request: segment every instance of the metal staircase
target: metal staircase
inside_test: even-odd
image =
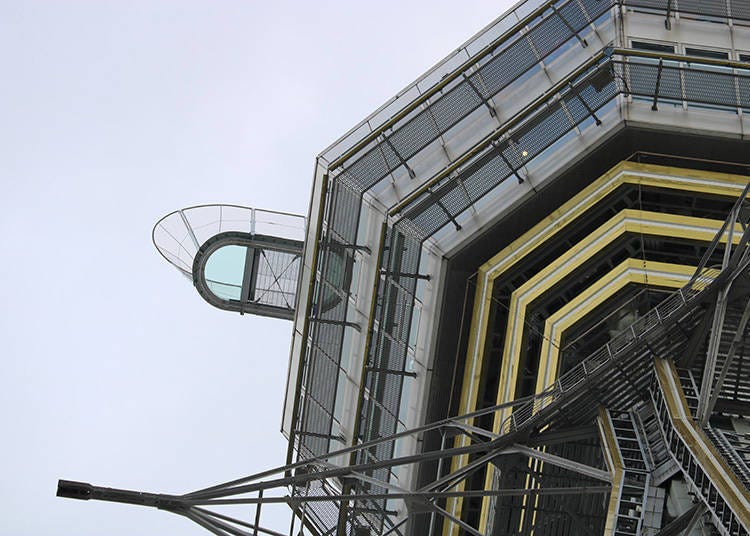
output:
[[[608,411],[617,447],[622,465],[622,472],[616,516],[613,534],[617,536],[636,536],[643,533],[642,529],[650,481],[650,468],[644,456],[644,448],[637,432],[633,415],[628,412],[616,412]]]
[[[716,449],[748,491],[750,489],[750,469],[747,462],[748,449],[750,449],[750,438],[745,435],[708,426],[704,428],[704,432],[708,437]]]
[[[745,434],[739,434],[735,432],[715,427],[709,424],[701,428],[723,459],[732,469],[734,473],[744,486],[746,490],[750,490],[750,468],[747,463],[750,458],[750,438]],[[698,405],[699,396],[692,372],[686,369],[677,369],[677,373],[680,380],[680,385],[683,391],[691,415],[694,416]]]
[[[653,486],[660,486],[675,474],[679,469],[672,456],[664,439],[663,433],[651,403],[645,403],[638,410],[638,419],[640,423],[640,428],[646,444],[650,458],[652,469],[651,475]]]
[[[746,304],[746,299],[739,299],[727,306],[723,327],[720,337],[717,359],[717,371],[720,371],[726,364],[727,370],[723,385],[718,397],[716,408],[720,411],[735,414],[747,413],[750,408],[750,360],[744,355],[746,351],[737,353],[728,365],[726,363],[732,341],[741,322],[741,318]],[[704,371],[704,359],[694,359],[690,370],[696,383],[700,384]],[[704,356],[707,351],[709,338],[707,334],[696,355]]]
[[[685,401],[676,371],[670,362],[663,360],[656,363],[657,372],[651,391],[657,417],[672,454],[679,465],[691,491],[706,506],[717,529],[724,536],[748,536],[748,523],[750,516],[747,490],[738,489],[733,477],[735,473],[722,464],[723,456],[717,456],[707,441],[703,440]]]

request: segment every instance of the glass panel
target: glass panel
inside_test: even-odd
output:
[[[696,48],[686,47],[685,51],[687,55],[692,56],[702,57],[714,59],[728,59],[728,52],[702,49]]]
[[[646,42],[632,41],[632,48],[640,50],[644,50],[657,52],[661,52],[674,53],[674,46],[665,44],[653,43]]]
[[[240,300],[242,284],[245,268],[245,263],[247,252],[247,246],[228,245],[219,248],[211,254],[205,265],[205,277],[208,287],[217,297],[227,300]]]
[[[410,400],[410,396],[412,388],[415,382],[415,378],[408,376],[404,376],[402,385],[401,396],[398,412],[398,420],[406,426],[407,416]]]

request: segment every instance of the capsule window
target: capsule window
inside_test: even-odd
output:
[[[248,247],[237,245],[226,245],[215,250],[206,261],[205,268],[205,277],[206,283],[211,292],[221,299],[226,300],[240,300],[245,269]]]

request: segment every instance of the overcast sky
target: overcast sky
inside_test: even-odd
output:
[[[155,221],[168,211],[199,203],[227,202],[306,214],[315,157],[321,150],[506,9],[510,2],[481,0],[406,2],[158,0],[0,0],[0,233],[1,438],[0,533],[18,535],[106,535],[209,534],[184,518],[145,508],[55,498],[57,478],[87,481],[93,484],[179,494],[285,463],[286,443],[279,431],[292,323],[213,310],[152,247],[149,234]],[[278,530],[287,530],[287,521],[269,521]]]

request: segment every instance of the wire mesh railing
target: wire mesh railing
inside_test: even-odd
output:
[[[714,524],[721,534],[727,536],[747,536],[749,527],[743,526],[742,519],[748,520],[747,511],[730,498],[736,491],[726,478],[717,478],[717,474],[711,474],[711,463],[700,450],[701,445],[690,437],[683,437],[674,421],[681,419],[680,415],[673,413],[666,399],[668,392],[678,400],[682,397],[671,391],[674,389],[681,390],[679,384],[672,385],[664,385],[657,374],[652,381],[651,394],[656,411],[656,417],[670,451],[681,469],[693,495],[699,498],[708,508]],[[689,408],[683,407],[685,414],[689,416]]]
[[[692,303],[718,276],[719,270],[707,269],[684,287],[679,289],[666,298],[657,306],[610,339],[609,343],[600,348],[576,365],[543,391],[539,397],[519,407],[503,421],[500,428],[502,433],[508,434],[528,425],[542,416],[542,410],[558,401],[567,393],[580,387],[607,365],[615,362],[628,353],[633,344],[642,340],[653,330],[665,322],[673,320],[676,315]]]
[[[161,218],[155,225],[152,231],[152,241],[158,252],[171,264],[187,277],[192,279],[193,261],[200,247],[209,239],[221,233],[233,231],[242,233],[266,235],[303,241],[306,228],[306,220],[303,216],[282,212],[260,209],[237,205],[219,204],[207,204],[194,206],[172,212]]]

